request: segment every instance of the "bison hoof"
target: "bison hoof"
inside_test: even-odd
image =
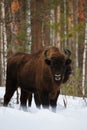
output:
[[[55,113],[56,113],[56,107],[51,107],[51,111]]]
[[[28,110],[26,106],[22,106],[19,108],[25,112],[28,112]]]

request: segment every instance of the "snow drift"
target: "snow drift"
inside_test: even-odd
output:
[[[82,98],[74,97],[68,97],[67,95],[67,108],[64,107],[63,101],[63,97],[61,94],[59,97],[57,109],[56,113],[52,112],[50,108],[48,111],[47,109],[40,109],[42,110],[37,109],[33,100],[32,107],[28,109],[28,112],[24,112],[24,111],[20,109],[20,105],[16,105],[14,99],[15,99],[15,95],[13,98],[11,102],[11,107],[6,107],[8,108],[3,107],[0,107],[0,130],[35,130],[87,130],[87,108],[86,104]],[[3,98],[4,93],[4,89],[0,89],[0,98]]]

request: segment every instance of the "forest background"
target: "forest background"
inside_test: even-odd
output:
[[[72,61],[72,69],[73,71],[69,81],[65,84],[63,86],[61,90],[62,94],[87,97],[87,0],[0,0],[0,86],[5,86],[7,58],[16,52],[25,52],[30,53],[35,52],[35,51],[43,46],[52,45],[58,47],[62,49],[65,48],[69,49],[72,53],[71,57]]]

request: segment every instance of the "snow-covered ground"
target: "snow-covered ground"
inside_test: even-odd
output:
[[[20,106],[15,104],[15,100],[14,102],[15,97],[14,96],[11,102],[11,107],[6,108],[1,106],[0,109],[0,130],[87,130],[87,105],[83,99],[82,98],[72,97],[67,97],[67,106],[66,108],[64,107],[63,98],[65,98],[64,96],[60,95],[58,100],[58,104],[56,113],[55,113],[50,110],[44,109],[40,109],[42,110],[37,109],[33,101],[31,108],[29,108],[28,112],[24,112],[23,110],[20,110]],[[4,93],[4,89],[0,88],[0,98],[3,98]]]

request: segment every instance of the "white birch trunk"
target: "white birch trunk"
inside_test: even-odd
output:
[[[61,45],[60,44],[60,32],[57,32],[56,44],[58,45],[56,45],[59,49]],[[59,24],[60,20],[60,6],[57,6],[57,21]]]
[[[54,47],[55,43],[55,34],[54,29],[50,28],[50,36],[51,42],[53,45]],[[55,22],[55,18],[54,9],[51,9],[50,13],[51,15],[50,23],[51,25]]]
[[[85,94],[85,89],[86,75],[86,64],[87,56],[86,58],[87,48],[87,23],[86,21],[85,34],[85,42],[84,46],[83,59],[83,64],[82,77],[82,92],[84,96]]]
[[[66,10],[66,0],[64,0],[64,33],[65,39],[64,40],[65,48],[67,45],[67,24],[66,19],[67,21]]]
[[[78,68],[78,32],[76,32],[76,68]],[[75,20],[76,24],[77,27],[78,23],[78,0],[76,2],[76,10],[75,14],[76,13],[75,15],[76,19],[75,17],[76,22]]]
[[[1,28],[1,84],[3,87],[4,81],[3,82],[4,76],[4,68],[3,63],[4,65],[3,60],[4,62],[3,58],[4,60],[3,55],[3,32],[2,34],[3,30],[3,24],[2,22],[0,26]]]
[[[5,13],[4,0],[2,0],[1,5],[1,14],[2,18],[1,29],[1,45],[2,43],[1,48],[1,52],[2,50],[1,54],[1,58],[2,66],[1,64],[2,68],[2,85],[5,85],[6,73],[7,59],[7,38],[6,33],[5,20]]]
[[[75,43],[75,53],[74,51],[75,57],[75,70],[77,74],[78,72],[77,73],[79,63],[78,60],[78,32],[75,32],[75,34],[73,38],[73,39]],[[78,25],[78,0],[74,1],[76,0],[73,0],[73,23],[75,27]]]
[[[31,15],[30,12],[30,0],[27,0],[27,7],[28,9],[26,13],[27,17],[26,21],[27,20],[28,27],[27,28],[27,36],[28,42],[29,54],[31,51],[31,28],[30,24],[31,26],[30,15]]]

